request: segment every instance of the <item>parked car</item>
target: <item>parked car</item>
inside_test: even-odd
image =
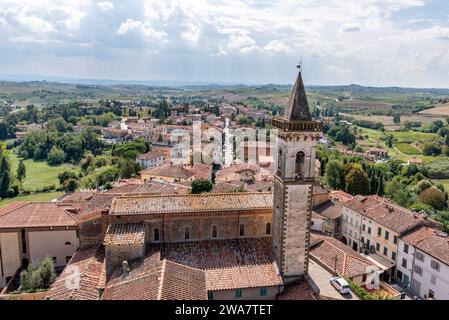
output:
[[[400,286],[396,284],[391,284],[390,286],[401,294],[401,299],[404,299],[406,297],[406,293],[404,289]]]
[[[342,294],[346,294],[350,293],[350,287],[346,280],[340,277],[332,277],[330,280],[330,282],[335,289]]]

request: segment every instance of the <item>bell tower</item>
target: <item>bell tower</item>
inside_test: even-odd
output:
[[[315,163],[316,143],[321,137],[322,126],[321,122],[312,120],[301,74],[300,65],[299,70],[295,84],[289,98],[283,117],[276,117],[272,120],[272,124],[277,130],[277,148],[275,164],[272,243],[272,249],[281,274],[286,282],[292,281],[302,277],[307,274],[308,262],[308,249],[310,241],[311,210],[313,186],[315,182]]]

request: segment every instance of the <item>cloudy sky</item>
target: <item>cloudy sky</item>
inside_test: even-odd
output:
[[[302,54],[304,65],[304,78],[308,84],[349,84],[436,87],[449,87],[449,0],[231,0],[227,1],[187,0],[131,0],[127,1],[63,0],[0,0],[0,74],[29,74],[94,79],[196,81],[223,83],[293,83],[295,75],[295,67]]]

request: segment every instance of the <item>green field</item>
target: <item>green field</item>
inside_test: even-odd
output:
[[[420,155],[422,154],[419,149],[410,144],[404,143],[399,143],[395,144],[395,147],[401,152],[408,155]]]
[[[42,161],[37,162],[30,159],[26,159],[24,163],[26,167],[26,177],[23,184],[25,189],[33,191],[33,190],[54,184],[57,188],[59,185],[58,174],[64,171],[78,171],[78,167],[70,164],[64,164],[57,166],[49,166],[46,162]],[[11,165],[12,173],[15,176],[19,162],[19,159],[15,153],[11,152],[8,154]]]
[[[0,207],[3,207],[15,202],[26,202],[30,201],[31,202],[50,201],[54,199],[58,198],[64,194],[64,192],[50,192],[48,193],[39,193],[22,196],[0,200]]]
[[[432,179],[432,182],[435,184],[439,184],[441,183],[444,187],[447,192],[449,192],[449,179]]]
[[[357,143],[363,147],[367,148],[372,147],[379,147],[387,149],[390,157],[404,161],[413,158],[417,158],[421,159],[426,163],[431,162],[439,157],[423,156],[419,150],[409,143],[417,143],[418,146],[428,141],[438,139],[438,135],[433,133],[426,133],[410,131],[411,132],[393,131],[386,133],[392,135],[395,141],[395,143],[392,148],[387,147],[384,140],[381,139],[384,134],[380,131],[371,129],[358,127],[359,131],[357,135],[368,136],[368,139],[361,140],[357,140]]]

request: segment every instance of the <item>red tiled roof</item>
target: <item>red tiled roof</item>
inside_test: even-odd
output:
[[[115,187],[105,192],[106,193],[111,193],[134,194],[186,194],[190,193],[191,189],[191,184],[189,181],[188,185],[183,185],[180,183],[173,183],[153,181],[149,182],[148,181],[144,183],[135,184],[135,183]]]
[[[143,223],[120,223],[118,224],[113,224],[109,225],[104,239],[104,245],[116,245],[139,244],[145,244],[145,228]]]
[[[156,255],[153,254],[140,261],[136,261],[130,264],[130,272],[124,276],[121,272],[121,268],[117,269],[114,273],[106,287],[102,299],[107,300],[206,300],[205,276],[204,271],[166,260],[158,260]]]
[[[301,279],[303,280],[296,281],[285,285],[282,293],[277,296],[278,300],[319,300],[319,295],[315,291],[312,286],[307,279]]]
[[[139,160],[150,160],[161,157],[164,157],[164,153],[156,151],[150,151],[150,152],[143,154],[140,155],[136,158]]]
[[[27,202],[29,203],[13,204],[3,209],[0,213],[0,229],[11,228],[49,227],[66,226],[71,226],[75,225],[76,217],[78,209],[74,206],[70,204],[65,204],[53,202]]]
[[[358,195],[347,201],[343,204],[346,207],[361,214],[363,214],[369,209],[375,206],[385,202],[386,199],[383,198],[378,196],[373,195],[369,196],[364,196]]]
[[[193,268],[167,260],[165,260],[165,265],[159,299],[164,300],[205,300],[207,297],[205,272],[201,270]]]
[[[97,248],[99,247],[92,247],[90,248],[76,251],[75,253],[61,274],[52,285],[46,296],[46,299],[53,300],[99,300],[99,290],[105,288],[105,274],[104,253]]]
[[[437,230],[426,227],[420,227],[402,238],[404,242],[414,245],[418,249],[441,261],[447,265],[449,265],[449,239],[448,235]]]
[[[423,222],[423,218],[415,214],[409,210],[390,203],[383,203],[367,210],[365,215],[375,221],[379,224],[388,228],[400,234],[417,226]]]
[[[273,194],[260,192],[254,193],[245,192],[247,193],[228,193],[224,194],[218,193],[208,193],[191,195],[154,195],[136,196],[116,197],[112,203],[110,215],[119,215],[148,214],[156,213],[169,212],[173,213],[184,212],[213,211],[242,210],[267,209],[272,208],[273,202]]]
[[[319,261],[342,277],[348,277],[352,278],[358,276],[368,273],[367,267],[374,265],[370,261],[359,254],[335,238],[322,235],[312,234],[311,237],[311,246],[310,253],[311,257]]]
[[[187,179],[195,175],[197,173],[192,170],[183,166],[177,165],[170,163],[160,166],[146,169],[142,171],[141,170],[141,174],[146,174],[155,176],[168,177],[183,179]]]
[[[165,244],[164,256],[168,260],[184,265],[205,271],[206,287],[207,290],[226,290],[240,288],[265,287],[283,285],[282,277],[279,274],[278,269],[271,255],[270,250],[271,249],[270,238],[246,238],[248,239],[228,240],[216,240],[195,242],[175,243],[169,243]]]
[[[316,213],[325,217],[325,218],[332,219],[336,219],[342,216],[342,209],[341,204],[337,202],[332,200],[329,200],[325,202],[316,206],[312,209],[314,213]]]

